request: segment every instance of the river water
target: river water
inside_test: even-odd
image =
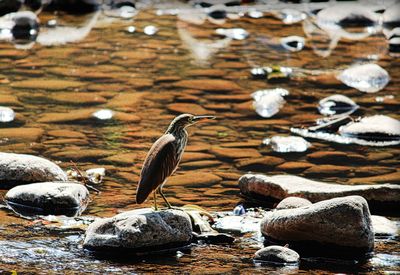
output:
[[[0,151],[38,155],[56,162],[64,169],[70,169],[72,160],[82,170],[99,167],[106,167],[106,178],[97,187],[102,193],[91,193],[91,201],[83,216],[108,217],[120,212],[142,207],[135,203],[135,191],[143,159],[151,145],[165,130],[171,120],[179,113],[209,114],[217,116],[216,120],[189,128],[189,143],[179,169],[163,190],[173,205],[197,204],[209,211],[231,211],[242,199],[236,180],[243,174],[250,171],[271,175],[288,173],[326,182],[349,184],[400,183],[400,150],[398,146],[378,147],[335,143],[308,138],[312,146],[304,153],[278,153],[262,143],[262,139],[276,135],[290,135],[290,128],[312,125],[320,116],[317,107],[319,100],[336,93],[351,97],[360,107],[353,117],[380,114],[399,119],[399,64],[396,58],[388,53],[387,40],[380,30],[370,33],[361,39],[306,35],[312,20],[287,25],[269,12],[258,18],[232,16],[224,22],[209,20],[197,25],[167,12],[160,14],[153,8],[145,8],[132,19],[121,19],[98,13],[78,15],[42,11],[39,15],[43,33],[47,30],[50,38],[43,38],[28,49],[16,49],[12,43],[0,42],[0,106],[9,106],[17,113],[14,121],[0,124]],[[246,235],[230,246],[200,245],[172,256],[121,259],[118,255],[113,259],[98,258],[81,248],[83,234],[81,230],[65,230],[44,226],[43,222],[23,219],[6,209],[0,209],[0,270],[41,273],[53,272],[188,273],[301,273],[324,274],[332,272],[400,272],[400,243],[398,237],[377,238],[372,256],[362,263],[308,259],[297,268],[260,266],[252,262],[253,253],[260,247],[256,236]],[[377,63],[389,73],[391,80],[385,88],[377,93],[366,94],[343,84],[334,77],[336,71],[364,61]],[[290,92],[282,109],[271,118],[262,118],[253,110],[251,94],[259,89],[285,88]],[[294,71],[289,79],[284,77],[254,79],[250,72],[253,67],[286,66]],[[307,37],[304,49],[298,52],[291,52],[280,46],[280,38],[294,35]],[[216,34],[215,28],[244,28],[250,36],[243,40],[229,39]],[[159,29],[154,35],[144,34],[144,28],[151,25]],[[65,29],[46,27],[46,23],[54,19]],[[97,119],[92,113],[105,109],[102,114],[112,119]],[[398,220],[393,213],[382,213],[391,219]],[[143,206],[150,206],[153,201],[149,200]],[[3,196],[8,190],[0,190]]]

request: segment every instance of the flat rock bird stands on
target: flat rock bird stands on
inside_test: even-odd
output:
[[[156,194],[158,191],[170,209],[171,207],[170,203],[167,200],[162,192],[162,188],[168,177],[177,169],[188,140],[188,134],[185,128],[200,121],[216,118],[212,116],[196,116],[189,114],[183,114],[178,116],[172,121],[164,135],[159,138],[153,145],[147,155],[143,165],[137,190],[136,197],[136,201],[139,205],[144,202],[150,193],[154,191],[154,207],[157,211]]]

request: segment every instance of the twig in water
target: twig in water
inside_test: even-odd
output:
[[[81,179],[82,177],[83,185],[86,187],[94,191],[98,194],[100,193],[100,190],[99,190],[91,185],[89,185],[86,179],[86,178],[77,167],[77,166],[71,159],[70,162],[73,166],[73,168],[78,174]]]

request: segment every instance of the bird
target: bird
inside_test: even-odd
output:
[[[188,135],[186,128],[201,121],[205,121],[216,118],[214,116],[206,115],[198,116],[190,114],[181,114],[173,119],[166,131],[152,146],[147,154],[142,167],[136,194],[136,204],[142,204],[153,191],[154,209],[158,210],[156,199],[157,199],[157,191],[161,196],[169,208],[172,208],[171,204],[167,200],[162,191],[164,185],[168,177],[172,175],[177,169],[188,140]]]

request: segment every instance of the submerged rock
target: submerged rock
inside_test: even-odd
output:
[[[344,136],[353,138],[357,138],[366,140],[371,141],[385,141],[400,140],[400,121],[390,117],[382,115],[374,115],[376,116],[365,117],[360,120],[356,122],[352,122],[339,128],[339,133]]]
[[[15,118],[15,113],[12,109],[8,107],[4,107],[0,106],[0,123],[5,123],[13,121]]]
[[[357,195],[364,197],[369,203],[372,208],[387,208],[391,207],[398,208],[400,200],[400,185],[392,184],[360,185],[349,185],[329,183],[315,181],[300,177],[291,175],[283,175],[267,176],[260,174],[246,174],[239,179],[239,186],[242,194],[251,197],[256,197],[263,200],[268,199],[281,200],[287,197],[293,196],[305,198],[312,202],[316,202],[342,196]]]
[[[343,95],[337,94],[330,96],[323,99],[319,101],[319,105],[318,108],[319,112],[323,115],[329,115],[346,114],[350,114],[357,110],[359,107],[354,101],[347,97]]]
[[[22,184],[50,181],[67,181],[67,176],[59,166],[46,159],[30,155],[7,153],[0,153],[0,188]]]
[[[301,242],[309,249],[313,247],[320,248],[327,250],[330,246],[336,249],[335,253],[339,255],[343,252],[350,252],[350,256],[357,258],[358,254],[362,254],[372,251],[374,246],[374,234],[368,205],[366,200],[359,196],[350,196],[346,197],[336,198],[319,202],[312,205],[294,209],[289,209],[267,212],[261,224],[261,233],[272,240],[297,244]]]
[[[288,197],[279,202],[275,209],[279,210],[282,209],[292,209],[301,207],[306,206],[312,205],[312,204],[309,200],[299,197]]]
[[[220,213],[218,218],[216,218],[213,226],[217,231],[235,233],[239,233],[241,234],[251,232],[258,232],[260,227],[260,223],[264,215],[265,211],[258,209],[249,209],[245,212],[238,216],[233,213]]]
[[[125,250],[134,253],[143,253],[163,250],[177,248],[188,245],[191,241],[192,237],[192,225],[189,217],[184,211],[178,210],[172,210],[154,211],[150,209],[140,209],[122,213],[110,218],[106,218],[97,220],[88,227],[83,244],[84,248],[97,251],[104,251]]]
[[[263,261],[281,264],[298,264],[300,260],[300,255],[295,251],[289,248],[281,246],[273,245],[275,246],[269,246],[261,249],[256,252],[255,255],[254,259],[258,261]]]
[[[291,136],[273,136],[272,138],[263,140],[263,144],[270,145],[273,150],[273,151],[282,153],[295,152],[303,152],[307,150],[311,145],[311,144],[301,137]]]
[[[296,52],[300,51],[304,48],[305,44],[305,40],[303,37],[297,36],[287,36],[289,37],[284,37],[280,39],[281,44],[283,48],[292,52]]]
[[[257,113],[261,116],[265,118],[271,117],[278,113],[285,103],[286,102],[283,97],[289,95],[289,93],[286,89],[277,88],[276,89],[260,90],[255,92],[251,95],[254,99],[253,106]]]
[[[386,86],[389,82],[390,78],[388,73],[383,68],[376,64],[364,64],[353,66],[343,71],[339,74],[337,78],[341,81],[348,86],[355,88],[363,92],[372,93],[378,92]]]
[[[30,184],[17,186],[8,191],[5,197],[6,203],[16,212],[24,216],[43,215],[62,215],[73,216],[78,215],[84,211],[89,201],[89,193],[86,187],[80,184],[72,182],[41,182]]]

